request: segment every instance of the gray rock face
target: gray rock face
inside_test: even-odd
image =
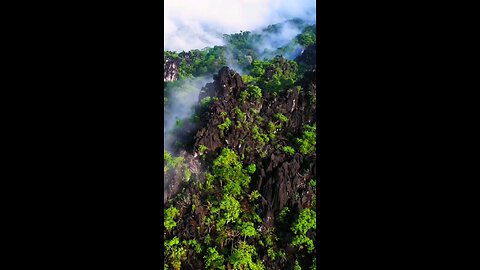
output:
[[[169,60],[167,59],[164,64],[164,82],[170,82],[178,80],[179,70],[179,60]]]
[[[222,135],[218,127],[224,120],[222,113],[237,123],[238,119],[235,113],[235,108],[239,109],[246,114],[247,121],[260,125],[251,109],[258,110],[265,122],[276,122],[275,114],[281,113],[289,119],[282,130],[276,131],[276,140],[281,141],[287,141],[287,133],[300,134],[304,125],[315,122],[316,108],[315,100],[316,88],[316,82],[315,71],[308,71],[299,83],[303,87],[303,91],[294,90],[282,92],[278,97],[265,93],[261,101],[248,100],[244,102],[239,100],[240,91],[247,89],[240,75],[231,69],[224,67],[213,77],[215,81],[206,85],[200,93],[200,100],[208,96],[213,97],[218,97],[218,101],[212,103],[206,124],[195,134],[195,147],[202,145],[206,146],[210,152],[216,152],[223,148],[228,147],[235,150],[239,156],[244,156],[244,164],[256,164],[260,171],[252,177],[252,184],[262,195],[265,200],[262,204],[262,211],[266,213],[265,226],[269,227],[273,226],[277,216],[284,206],[298,212],[311,205],[313,190],[308,184],[309,179],[316,179],[316,152],[307,156],[297,153],[293,156],[289,156],[280,150],[268,146],[263,149],[265,157],[260,157],[256,150],[260,147],[252,136],[251,128],[233,126],[227,130]]]

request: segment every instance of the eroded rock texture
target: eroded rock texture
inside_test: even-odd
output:
[[[175,81],[178,79],[179,73],[179,67],[180,61],[175,59],[166,59],[164,63],[164,82],[170,82]]]
[[[283,207],[291,207],[301,210],[311,203],[311,192],[307,184],[309,180],[316,179],[315,153],[307,157],[297,152],[293,157],[288,155],[269,144],[265,146],[259,146],[252,134],[252,124],[256,123],[261,126],[258,120],[258,116],[263,117],[263,123],[278,122],[274,115],[280,112],[290,120],[281,129],[276,131],[275,138],[276,143],[289,141],[288,133],[299,138],[304,124],[314,124],[316,111],[315,104],[316,82],[314,71],[308,72],[302,81],[303,91],[292,90],[276,96],[266,94],[262,101],[254,100],[242,102],[239,97],[240,91],[247,89],[239,74],[228,68],[223,68],[215,78],[214,82],[207,85],[200,94],[200,99],[210,96],[220,98],[211,105],[211,111],[206,115],[208,123],[195,134],[195,146],[205,145],[210,151],[215,152],[227,147],[235,150],[239,156],[244,156],[244,164],[256,164],[259,170],[254,176],[255,187],[259,190],[265,199],[264,210],[266,214],[267,226],[271,226],[276,216]],[[222,133],[218,127],[227,117],[233,121],[232,127]],[[235,112],[235,108],[238,108],[248,116],[246,122],[242,124]],[[260,112],[255,114],[252,109]]]
[[[287,270],[295,260],[294,254],[298,251],[289,244],[292,238],[289,227],[282,227],[279,221],[279,213],[285,207],[289,208],[295,217],[303,209],[313,205],[314,188],[308,184],[310,180],[317,179],[316,153],[305,155],[298,153],[290,155],[281,150],[279,146],[292,145],[296,138],[301,137],[304,125],[316,123],[316,93],[315,48],[308,47],[298,59],[306,71],[296,86],[276,94],[264,92],[263,97],[258,99],[250,97],[242,100],[242,92],[248,88],[238,73],[227,67],[223,67],[214,77],[214,81],[201,89],[199,96],[199,102],[209,97],[214,101],[198,112],[200,120],[195,126],[185,128],[185,139],[190,138],[192,147],[179,155],[183,155],[197,182],[203,182],[204,175],[212,161],[223,148],[227,147],[235,151],[245,165],[256,164],[257,171],[252,175],[250,188],[258,190],[262,196],[258,213],[263,219],[263,223],[258,230],[267,230],[272,227],[283,228],[277,232],[289,259]],[[179,170],[166,175],[172,179],[168,185],[164,201],[166,202],[182,189],[187,189],[175,198],[175,207],[179,207],[181,215],[176,228],[170,235],[182,233],[183,237],[203,241],[208,233],[215,238],[215,234],[202,222],[208,211],[205,202],[206,198],[194,184],[181,186],[183,170]],[[185,269],[204,269],[203,260],[191,253],[184,265]],[[255,128],[265,133],[270,123],[281,126],[264,134],[270,138],[268,143],[261,143],[254,135]],[[281,269],[286,266],[278,261],[267,264],[265,269]],[[208,149],[204,160],[200,160],[198,150],[201,145]],[[228,129],[220,130],[219,125],[225,122],[227,117],[232,123]],[[279,112],[288,118],[288,122],[282,124],[275,116]],[[276,70],[266,70],[267,80],[275,75]],[[239,117],[238,110],[246,115],[244,121]],[[315,240],[315,232],[309,232],[309,237]],[[189,206],[193,204],[197,207],[192,210]],[[222,194],[208,194],[218,197]],[[248,201],[240,201],[243,206]],[[266,262],[266,254],[261,254]],[[172,62],[171,70],[175,69]],[[174,75],[167,77],[173,79]],[[286,223],[291,224],[292,219]]]

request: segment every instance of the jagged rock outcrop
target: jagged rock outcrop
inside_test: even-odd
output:
[[[291,139],[288,134],[299,136],[304,125],[314,123],[316,110],[315,103],[316,82],[315,71],[308,72],[300,82],[303,90],[293,89],[284,92],[276,96],[272,94],[266,94],[262,100],[253,99],[241,101],[239,95],[246,87],[240,75],[225,66],[214,78],[214,82],[206,85],[202,90],[199,96],[200,100],[206,97],[219,97],[217,101],[212,104],[209,112],[206,116],[208,119],[205,126],[198,131],[195,136],[195,146],[205,145],[212,152],[216,152],[225,147],[229,147],[237,152],[239,156],[243,156],[245,164],[256,164],[259,171],[253,176],[255,188],[259,190],[264,198],[263,210],[266,214],[265,219],[265,226],[272,226],[276,216],[283,207],[290,207],[299,211],[311,203],[312,189],[307,184],[309,180],[316,179],[315,160],[315,154],[304,156],[300,153],[290,156],[276,148],[272,147],[272,143],[262,146],[253,136],[252,129],[255,125],[264,130],[268,122],[277,123],[274,114],[280,113],[286,116],[289,120],[280,130],[275,131],[275,145],[287,144]],[[224,122],[227,117],[232,121],[232,127],[222,132],[218,126]],[[235,111],[239,109],[246,114],[246,120],[242,123]]]
[[[199,97],[199,101],[206,97],[216,97],[229,101],[237,97],[239,91],[247,89],[245,84],[244,84],[240,74],[231,69],[227,67],[223,67],[218,74],[213,76],[214,82],[207,84],[200,92]]]
[[[179,75],[179,70],[180,60],[176,59],[166,59],[164,63],[164,82],[168,82],[175,81],[178,79]]]
[[[237,143],[243,139],[247,134],[239,130],[228,133],[226,137],[222,135],[217,125],[223,124],[225,118],[222,114],[227,114],[228,119],[234,119],[235,115],[233,110],[239,105],[236,100],[240,92],[241,91],[246,89],[246,85],[244,84],[240,75],[226,66],[219,71],[218,75],[214,75],[214,82],[208,84],[200,91],[199,99],[201,100],[206,97],[218,97],[218,101],[213,103],[206,117],[208,118],[208,122],[204,127],[199,130],[195,136],[195,146],[205,145],[212,153],[217,150],[226,146],[235,147],[235,144],[230,145],[229,140],[233,143]],[[242,108],[246,109],[244,105]]]
[[[316,251],[310,249],[310,244],[316,244],[315,226],[311,218],[316,212],[316,188],[317,172],[315,146],[313,142],[316,118],[316,45],[305,47],[297,43],[301,41],[310,42],[315,26],[308,28],[300,21],[295,24],[297,28],[303,27],[302,36],[295,39],[289,44],[274,51],[261,53],[269,61],[261,61],[254,48],[262,38],[255,35],[225,36],[228,45],[187,52],[165,52],[164,57],[164,97],[165,105],[164,134],[169,134],[165,141],[164,188],[165,225],[164,236],[166,250],[164,260],[165,268],[177,269],[238,268],[248,249],[254,251],[251,262],[261,264],[266,269],[294,269],[297,263],[303,270],[312,268]],[[303,230],[299,233],[298,227],[309,227],[305,239]],[[176,100],[187,101],[188,106],[178,106]],[[243,77],[232,68],[246,71]],[[256,268],[249,263],[239,268]],[[275,34],[280,28],[272,31],[269,35]],[[205,85],[206,78],[211,82]],[[309,209],[300,215],[305,208]]]
[[[291,244],[293,236],[290,227],[302,209],[311,208],[315,201],[315,188],[309,185],[310,180],[317,179],[316,154],[312,153],[307,155],[297,152],[291,155],[282,150],[282,146],[295,146],[295,139],[302,136],[305,125],[311,125],[316,122],[316,78],[315,62],[312,66],[309,57],[315,52],[307,48],[299,59],[305,72],[300,80],[290,88],[275,92],[263,91],[261,99],[245,93],[250,91],[238,73],[225,66],[213,77],[214,81],[205,85],[201,90],[198,98],[199,104],[208,104],[197,108],[195,114],[199,121],[194,124],[186,124],[182,128],[182,136],[175,137],[184,145],[191,145],[177,155],[185,158],[183,166],[191,171],[193,180],[186,183],[183,179],[185,170],[181,168],[167,172],[166,176],[169,180],[165,190],[164,202],[168,205],[173,205],[181,212],[175,229],[167,234],[167,238],[181,234],[183,239],[195,239],[200,242],[207,241],[207,237],[221,240],[221,233],[205,221],[211,214],[210,196],[219,200],[223,195],[221,189],[205,192],[204,186],[205,174],[221,150],[226,147],[234,150],[245,166],[255,164],[257,169],[252,176],[249,191],[258,190],[262,195],[254,209],[247,196],[239,201],[243,211],[257,212],[262,219],[255,228],[259,233],[264,233],[275,227],[276,234],[279,238],[277,248],[285,250],[288,261],[269,260],[266,249],[260,248],[258,256],[265,264],[266,269],[289,269],[297,259],[298,252],[306,252]],[[203,259],[190,250],[181,269],[201,269],[205,267]],[[291,64],[279,62],[278,69],[266,68],[263,80],[267,81],[275,76],[277,72],[292,72]],[[284,206],[290,209],[290,216],[281,223],[279,215]],[[308,265],[312,258],[308,255],[298,261],[303,265]],[[284,116],[289,120],[283,123],[277,118],[278,113]],[[222,129],[218,127],[227,122],[227,118],[231,123],[229,127]],[[201,145],[208,149],[200,156],[199,150]],[[315,232],[309,231],[308,237],[315,240]]]

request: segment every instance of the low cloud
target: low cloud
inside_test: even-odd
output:
[[[212,75],[183,80],[181,85],[170,87],[169,90],[170,94],[168,98],[168,104],[164,108],[164,149],[173,153],[175,143],[179,141],[178,140],[173,133],[177,125],[177,121],[184,121],[193,115],[193,109],[198,103],[198,97],[202,87],[209,82],[213,81]]]
[[[234,1],[214,0],[204,0],[200,1],[192,0],[166,0],[164,12],[165,19],[164,23],[164,50],[179,51],[186,51],[194,49],[200,49],[224,44],[222,37],[223,34],[230,34],[242,31],[247,31],[258,30],[271,24],[279,23],[292,18],[301,18],[308,21],[315,21],[316,11],[316,0],[238,0]]]

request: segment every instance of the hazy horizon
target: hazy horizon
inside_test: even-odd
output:
[[[222,34],[228,34],[237,33],[241,31],[250,31],[260,29],[269,25],[295,18],[301,18],[305,20],[312,21],[316,21],[316,0],[240,0],[228,2],[220,0],[205,0],[201,1],[187,0],[166,0],[164,4],[164,14],[165,18],[164,25],[164,50],[177,51],[188,51],[194,49],[202,49],[206,47],[212,47],[216,45],[223,45]]]

